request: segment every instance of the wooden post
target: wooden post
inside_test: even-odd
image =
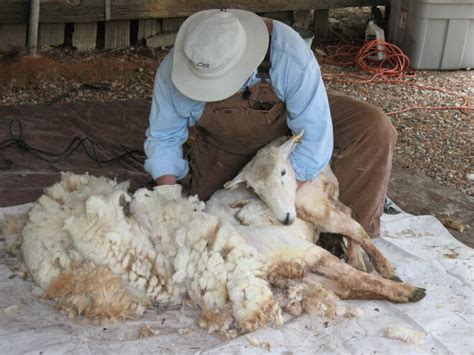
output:
[[[30,14],[29,18],[28,39],[28,55],[32,56],[36,55],[37,51],[38,35],[39,24],[40,4],[40,0],[30,0]]]
[[[314,12],[314,16],[313,31],[316,39],[319,40],[324,40],[327,38],[329,26],[329,9],[323,9],[321,10],[315,10]]]

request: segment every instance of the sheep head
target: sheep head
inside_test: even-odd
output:
[[[254,191],[268,207],[272,212],[280,223],[287,225],[292,224],[296,217],[295,202],[297,185],[295,173],[290,161],[289,156],[303,136],[303,130],[300,134],[296,135],[285,141],[281,138],[274,141],[259,151],[256,155],[241,171],[232,181],[228,182],[223,186],[227,189],[231,189],[236,187],[242,183],[246,183],[247,187]]]

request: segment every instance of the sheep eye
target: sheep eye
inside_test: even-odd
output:
[[[286,174],[286,170],[284,168],[281,172],[281,176],[284,176]]]

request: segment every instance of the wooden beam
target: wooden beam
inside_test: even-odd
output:
[[[30,2],[27,0],[15,0],[11,1],[7,0],[0,0],[2,2],[0,6],[2,9],[0,12],[0,23],[4,24],[8,23],[21,24],[27,24],[29,19],[29,14]]]
[[[199,1],[183,0],[110,0],[111,20],[125,20],[151,18],[185,17],[197,11],[214,8],[239,8],[255,12],[286,11],[320,9],[326,9],[346,7],[384,5],[388,5],[391,1],[387,0],[276,0],[269,1],[259,0],[203,0]],[[106,19],[104,0],[46,0],[41,2],[40,17],[40,22],[55,23],[66,23],[71,22],[75,23],[105,21]],[[0,11],[0,23],[27,23],[28,19],[29,0],[0,0],[2,11]]]

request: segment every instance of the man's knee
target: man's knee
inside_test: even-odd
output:
[[[370,123],[368,128],[366,132],[370,137],[370,139],[376,142],[378,146],[387,146],[393,148],[397,142],[398,134],[395,128],[391,122],[388,116],[382,111],[376,107],[371,105],[371,106],[367,113],[369,114],[368,120]]]
[[[381,152],[392,152],[395,146],[397,139],[397,133],[388,116],[381,110],[375,106],[366,102],[357,99],[342,95],[331,95],[330,99],[334,129],[335,147],[341,151],[347,151],[347,149],[354,148],[359,152],[359,148],[363,151],[367,151],[374,152],[374,150]]]

